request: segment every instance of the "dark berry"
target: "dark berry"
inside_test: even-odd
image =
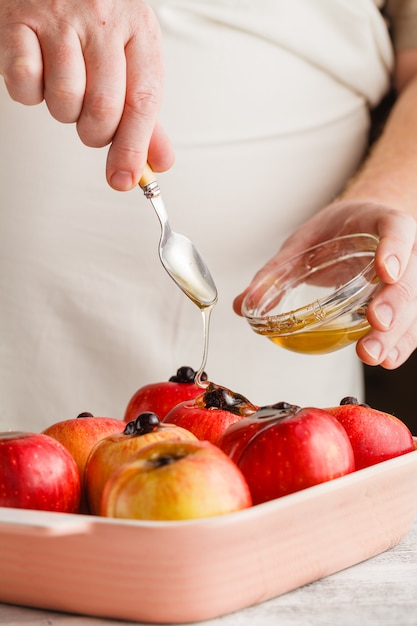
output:
[[[352,404],[359,405],[358,400],[356,397],[348,396],[346,397],[344,397],[340,402],[340,406]]]
[[[143,412],[134,420],[128,422],[123,432],[124,434],[129,435],[136,435],[140,436],[154,431],[160,426],[160,420],[156,414],[152,412]]]
[[[188,366],[182,366],[177,370],[176,375],[170,377],[169,382],[181,383],[182,384],[189,384],[194,382],[196,373],[194,369]],[[207,381],[207,373],[203,372],[200,380]]]
[[[81,413],[76,417],[79,418],[93,417],[93,414],[89,412],[83,412]]]

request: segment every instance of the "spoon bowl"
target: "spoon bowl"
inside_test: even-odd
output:
[[[217,288],[206,264],[193,243],[187,237],[172,230],[161,194],[159,185],[151,168],[147,165],[138,184],[150,201],[159,219],[161,226],[161,235],[159,245],[159,256],[162,264],[169,275],[184,293],[201,309],[213,306],[217,300]]]

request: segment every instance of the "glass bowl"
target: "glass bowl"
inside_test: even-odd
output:
[[[379,286],[374,264],[375,251],[379,241],[374,235],[362,233],[338,237],[309,248],[294,256],[275,268],[247,293],[242,304],[242,314],[255,332],[266,337],[281,347],[297,352],[316,354],[331,352],[355,342],[369,330],[366,314],[367,307]]]

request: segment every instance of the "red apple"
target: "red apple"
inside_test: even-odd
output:
[[[109,478],[103,494],[101,514],[106,516],[147,520],[181,520],[210,517],[229,513],[250,507],[252,503],[249,488],[241,472],[228,456],[217,447],[209,442],[193,441],[161,441],[149,445],[138,452]]]
[[[341,400],[341,405],[324,409],[333,415],[344,427],[349,437],[355,456],[356,469],[364,468],[409,452],[415,449],[415,445],[412,434],[406,425],[398,418],[390,414],[373,408],[365,404],[359,404],[356,398],[348,397]]]
[[[250,439],[257,433],[272,422],[274,423],[279,419],[298,413],[301,410],[299,406],[290,404],[286,402],[279,402],[273,405],[265,406],[261,407],[253,414],[236,422],[226,429],[219,438],[216,443],[221,449],[237,463],[241,453]]]
[[[172,408],[162,421],[166,423],[176,424],[193,432],[199,440],[205,440],[215,444],[222,433],[234,423],[255,412],[258,408],[243,396],[213,383],[209,383],[206,389],[193,400],[185,401]]]
[[[153,442],[161,440],[196,440],[195,436],[187,430],[173,425],[161,423],[158,417],[153,412],[144,412],[126,425],[123,432],[111,435],[100,440],[92,449],[86,464],[84,475],[84,485],[89,511],[94,514],[99,514],[102,494],[105,485],[111,474],[137,451]]]
[[[202,388],[194,382],[196,373],[191,367],[183,366],[178,369],[176,375],[172,376],[169,381],[157,382],[145,385],[137,390],[130,400],[125,410],[124,421],[128,422],[134,419],[140,414],[146,411],[151,411],[157,414],[161,420],[162,420],[172,407],[181,402],[192,399],[202,393]],[[204,372],[201,380],[207,380],[207,376]]]
[[[353,450],[345,430],[335,418],[323,410],[311,407],[302,408],[288,409],[288,415],[279,408],[275,419],[271,410],[266,418],[263,409],[257,414],[230,427],[218,442],[220,449],[229,450],[230,458],[238,465],[248,482],[254,504],[259,504],[350,473],[355,469]],[[233,444],[239,436],[245,438],[245,445]],[[258,422],[264,423],[263,428]],[[230,429],[234,430],[232,437]]]
[[[5,507],[22,508],[71,513],[78,513],[81,494],[81,482],[76,462],[64,446],[54,439],[44,434],[18,431],[0,432],[0,506]]]

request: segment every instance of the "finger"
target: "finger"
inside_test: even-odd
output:
[[[173,147],[169,138],[159,122],[157,122],[150,141],[148,153],[148,161],[150,165],[155,172],[163,172],[169,169],[173,165],[175,158]]]
[[[86,84],[85,95],[82,110],[77,123],[77,131],[84,144],[91,147],[103,147],[111,142],[119,124],[122,114],[125,100],[126,86],[126,63],[123,41],[114,35],[109,41],[95,36],[93,41],[84,47],[86,71]]]
[[[236,314],[240,316],[242,316],[242,304],[247,292],[249,291],[249,287],[247,289],[237,296],[235,298],[233,301],[233,309]]]
[[[403,345],[405,350],[407,346],[407,342],[404,338],[410,335],[410,330],[416,326],[417,306],[412,306],[407,314],[403,317],[398,325],[393,326],[391,330],[384,332],[373,329],[366,334],[363,338],[358,341],[356,349],[358,355],[362,361],[370,365],[379,365],[385,362],[387,358],[393,359],[392,355],[394,350]],[[403,358],[408,358],[410,351]]]
[[[7,35],[0,39],[0,70],[11,98],[16,101],[26,105],[36,105],[43,101],[43,63],[42,54],[38,38],[33,30],[25,25],[21,24],[11,27]]]
[[[367,314],[368,319],[372,327],[380,331],[385,332],[390,330],[396,327],[400,327],[403,321],[413,316],[414,312],[417,312],[417,253],[411,256],[408,266],[403,276],[397,283],[384,285],[378,292],[375,297],[370,303],[368,307]]]
[[[408,329],[393,345],[384,350],[383,345],[383,341],[380,341],[377,336],[367,336],[357,344],[356,350],[359,357],[364,363],[372,366],[379,365],[387,369],[395,369],[404,363],[409,358],[416,348],[417,342],[417,327],[414,322]],[[377,354],[380,350],[378,358],[374,358],[373,355]],[[364,349],[365,341],[368,347]]]
[[[52,116],[59,121],[65,123],[72,123],[77,121],[82,109],[86,85],[86,73],[84,59],[79,38],[76,32],[72,27],[68,27],[64,32],[60,32],[58,36],[42,38],[41,42],[44,61],[44,97],[49,110]]]
[[[372,365],[383,364],[388,357],[393,361],[393,356],[389,357],[393,350],[402,344],[406,353],[404,359],[409,357],[406,337],[410,335],[410,330],[416,326],[417,312],[417,299],[414,286],[402,279],[398,284],[386,286],[369,306],[367,314],[372,330],[357,343],[357,353],[364,362]],[[403,355],[399,354],[397,360]]]
[[[162,71],[162,60],[160,54],[160,46],[155,44],[153,37],[151,43],[143,33],[138,33],[129,43],[126,48],[127,72],[126,98],[123,115],[109,151],[107,163],[107,178],[110,185],[116,189],[125,190],[132,188],[138,183],[148,157],[148,150],[155,127],[161,99]],[[137,59],[143,59],[139,65]]]
[[[409,260],[416,238],[417,226],[416,220],[410,215],[399,211],[392,210],[384,214],[382,218],[378,221],[377,231],[380,241],[376,253],[375,264],[378,275],[385,283],[393,283],[399,280],[406,270]]]
[[[417,344],[417,329],[414,323],[410,328],[408,332],[404,334],[394,347],[390,351],[387,356],[380,364],[383,367],[390,370],[395,369],[405,363],[414,351]]]

